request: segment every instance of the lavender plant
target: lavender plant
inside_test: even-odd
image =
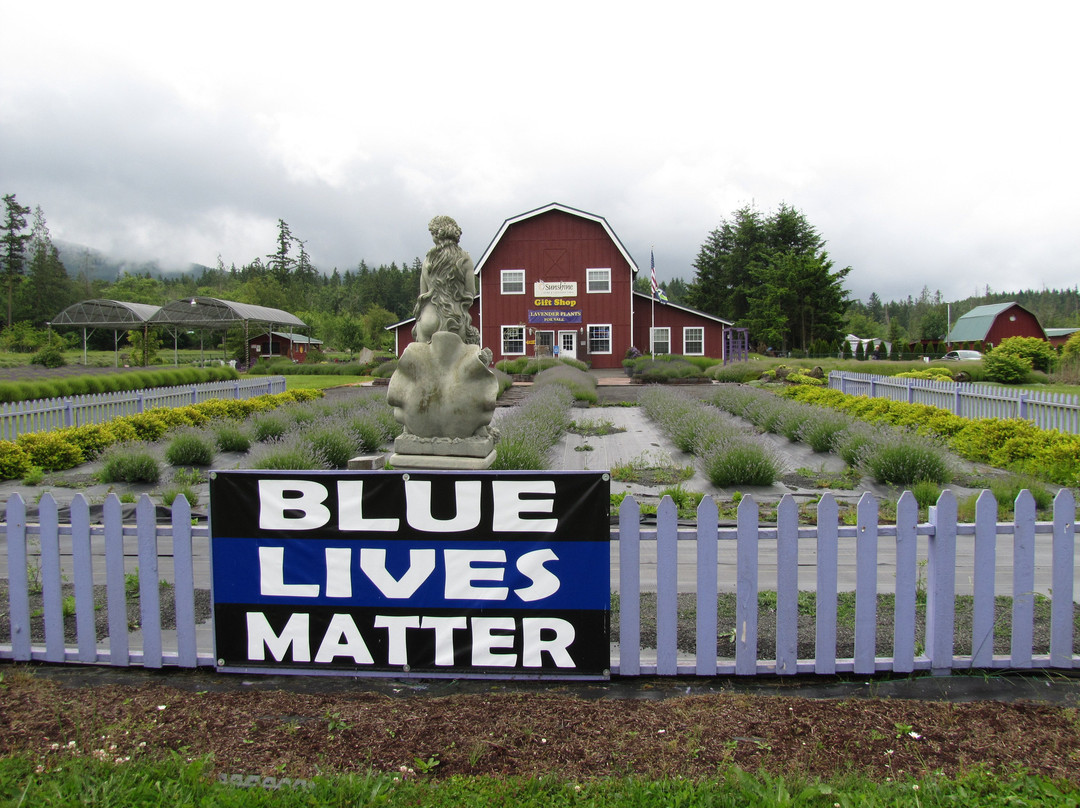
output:
[[[500,419],[497,426],[500,434],[496,447],[496,456],[492,469],[542,469],[548,466],[548,455],[551,449],[568,429],[571,421],[569,411],[573,403],[573,395],[561,385],[555,384],[535,390],[525,403]]]

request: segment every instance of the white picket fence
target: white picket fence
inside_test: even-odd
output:
[[[282,376],[267,376],[206,383],[67,397],[0,404],[0,439],[14,441],[19,434],[45,431],[87,424],[103,423],[117,417],[141,413],[152,408],[185,406],[213,399],[245,399],[260,395],[286,392],[286,379]]]
[[[1073,613],[1077,579],[1075,497],[1067,488],[1056,495],[1052,522],[1037,522],[1034,500],[1026,490],[1017,498],[1013,522],[998,523],[995,498],[985,490],[978,498],[974,523],[958,523],[955,494],[944,491],[928,522],[920,522],[914,496],[908,491],[898,500],[896,524],[878,525],[878,502],[868,493],[858,503],[856,525],[839,525],[837,500],[827,493],[817,505],[817,526],[799,525],[796,500],[787,495],[779,504],[776,524],[760,524],[758,506],[749,495],[740,502],[735,527],[720,526],[715,501],[703,499],[693,528],[680,526],[674,502],[664,497],[654,526],[643,524],[636,500],[624,499],[612,538],[613,587],[619,594],[618,632],[613,632],[612,673],[623,676],[897,673],[983,669],[1080,668],[1080,657],[1074,651]],[[157,524],[154,504],[146,495],[136,504],[134,524],[125,524],[122,504],[114,494],[104,503],[101,524],[92,524],[87,499],[77,494],[64,525],[56,501],[47,493],[39,502],[37,522],[28,524],[26,503],[17,494],[8,501],[2,539],[9,590],[10,636],[0,635],[0,659],[158,668],[168,665],[189,668],[214,665],[212,622],[196,618],[196,590],[209,588],[209,538],[206,526],[193,526],[185,499],[175,500],[170,525]],[[800,589],[816,591],[813,658],[798,658],[798,597]],[[839,593],[855,591],[854,651],[851,657],[837,658]],[[693,592],[696,616],[694,653],[678,650],[677,631],[679,589]],[[735,649],[718,652],[717,598],[720,591],[735,591],[736,620],[730,631]],[[759,591],[776,591],[776,647],[758,647]],[[1012,596],[1009,654],[994,654],[996,595]],[[879,593],[894,592],[890,655],[876,655]],[[957,654],[956,595],[973,597],[970,654]],[[1049,597],[1051,616],[1049,653],[1034,653],[1034,616],[1038,597]],[[641,593],[655,592],[657,611],[656,649],[642,647]],[[163,629],[159,581],[168,581],[175,591],[175,628]],[[128,627],[128,592],[138,578],[139,628]],[[39,618],[30,611],[30,583],[39,581],[43,604]],[[925,631],[922,643],[916,643],[917,602],[925,596]],[[107,637],[98,635],[94,617],[99,607],[107,610]],[[32,641],[32,623],[41,620],[44,642]],[[74,645],[65,640],[65,620],[74,622]]]
[[[1016,418],[1029,420],[1042,429],[1058,430],[1064,433],[1080,434],[1080,397],[1060,393],[1036,392],[989,385],[884,376],[866,373],[831,371],[829,375],[829,388],[848,394],[887,398],[895,401],[931,405],[965,418]]]

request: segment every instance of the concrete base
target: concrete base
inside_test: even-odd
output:
[[[496,452],[492,451],[486,457],[474,457],[443,455],[416,455],[393,453],[389,459],[389,464],[395,469],[464,470],[484,470],[490,468],[496,458]]]
[[[347,464],[347,469],[352,470],[378,470],[384,468],[386,460],[385,454],[372,454],[355,457],[350,459]]]
[[[396,454],[423,456],[450,456],[468,458],[484,458],[494,451],[495,440],[486,427],[482,428],[483,434],[469,437],[420,437],[405,431],[394,440],[394,450]]]

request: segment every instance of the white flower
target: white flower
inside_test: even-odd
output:
[[[914,731],[912,731],[907,734],[913,739],[917,740],[922,738],[921,734],[918,733]]]
[[[158,711],[164,711],[167,707],[167,705],[158,705],[157,708]]]

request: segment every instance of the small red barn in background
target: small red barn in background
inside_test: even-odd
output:
[[[977,306],[960,317],[949,332],[948,339],[949,344],[983,342],[988,350],[999,344],[1003,339],[1011,337],[1036,337],[1043,340],[1047,339],[1046,333],[1035,315],[1015,302]]]
[[[619,368],[630,346],[644,352],[724,356],[723,329],[731,323],[681,306],[656,302],[632,289],[639,268],[603,217],[554,203],[506,220],[476,264],[478,298],[471,310],[474,325],[480,330],[482,346],[492,349],[495,361],[526,356],[554,356],[577,358],[598,369]],[[412,339],[412,319],[390,327],[395,333],[396,352],[400,354]]]
[[[297,362],[303,361],[309,350],[319,348],[323,341],[303,335],[289,332],[272,331],[249,339],[249,358],[253,362],[261,358],[267,359],[285,357]]]

